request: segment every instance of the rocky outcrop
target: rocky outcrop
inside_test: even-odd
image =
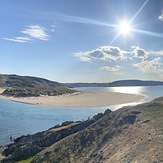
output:
[[[46,131],[38,133],[33,135],[23,136],[15,140],[15,143],[8,146],[4,153],[7,157],[7,159],[2,161],[2,163],[9,161],[17,160],[21,160],[22,156],[25,157],[27,152],[29,156],[35,153],[38,154],[31,158],[31,163],[39,163],[44,162],[49,163],[53,162],[66,163],[107,163],[114,162],[119,163],[124,162],[155,163],[161,163],[163,159],[163,140],[162,142],[163,134],[163,97],[152,101],[153,102],[132,106],[124,107],[113,112],[108,110],[103,114],[99,114],[90,119],[83,122],[65,122],[60,126],[58,125]],[[38,151],[42,152],[37,153]]]
[[[65,163],[109,163],[113,162],[117,163],[126,162],[137,163],[135,162],[144,163],[159,163],[163,162],[163,140],[162,142],[163,134],[163,97],[151,102],[135,106],[131,106],[125,107],[113,112],[106,114],[100,119],[85,129],[62,140],[52,145],[36,155],[31,161],[31,163],[36,163],[45,162],[49,163],[54,162]]]
[[[36,158],[32,160],[32,163],[47,162],[58,162],[62,163],[67,162],[76,163],[76,162],[80,163],[97,162],[97,163],[102,162],[103,158],[103,154],[101,152],[100,154],[100,149],[108,143],[114,138],[117,137],[125,130],[135,123],[137,118],[137,115],[141,113],[142,112],[131,111],[127,108],[125,108],[120,111],[116,112],[112,112],[106,111],[106,114],[96,122],[91,124],[90,126],[74,135],[62,140],[48,148],[35,157]]]
[[[86,128],[97,121],[98,120],[103,117],[105,113],[99,113],[92,118],[82,122],[80,121],[76,122],[70,121],[63,122],[61,125],[57,125],[50,129],[42,132],[38,132],[38,133],[32,135],[22,136],[16,139],[15,139],[13,144],[9,144],[2,154],[6,157],[2,162],[15,160],[20,160],[23,158],[25,158],[34,155],[39,152],[50,146],[55,143],[68,136],[78,132]],[[106,112],[110,112],[112,111],[108,111]]]

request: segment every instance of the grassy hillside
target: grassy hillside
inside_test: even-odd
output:
[[[11,75],[0,75],[0,87],[3,87],[7,89],[3,92],[3,95],[14,96],[33,96],[48,95],[52,96],[57,95],[68,93],[72,93],[76,91],[75,90],[70,89],[60,83],[51,81],[41,78],[25,76]]]
[[[32,159],[31,163],[38,163],[42,162],[51,163],[100,163],[125,163],[127,160],[131,163],[159,163],[163,162],[163,110],[163,97],[155,100],[149,103],[143,104],[137,106],[129,107],[125,107],[113,112],[106,113],[103,117],[85,129],[66,138],[58,142],[47,148],[38,154]]]

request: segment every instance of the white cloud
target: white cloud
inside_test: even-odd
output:
[[[88,57],[90,56],[86,53],[80,52],[79,53],[75,53],[75,55],[77,58],[78,56],[80,60],[86,62],[92,61],[90,60],[92,59]]]
[[[117,65],[118,66],[113,67],[107,66],[100,68],[100,69],[105,71],[112,72],[112,73],[122,75],[124,73],[120,72],[121,68],[121,67]]]
[[[81,61],[89,61],[94,59],[106,61],[110,61],[114,60],[113,61],[125,59],[125,58],[124,54],[129,53],[125,51],[120,49],[119,47],[109,46],[102,46],[94,50],[86,52],[80,52],[75,54],[75,56],[79,57]]]
[[[49,37],[44,28],[40,26],[36,25],[32,25],[34,26],[29,26],[24,30],[20,32],[28,35],[32,38],[38,39],[41,40],[48,40],[49,38]]]
[[[85,56],[79,56],[80,60],[86,62],[92,61],[91,60],[89,57]]]
[[[160,67],[161,63],[161,59],[162,58],[159,57],[155,58],[149,61],[150,60],[142,60],[142,62],[140,63],[133,64],[133,66],[137,68],[144,73],[148,73],[157,72],[159,67]]]
[[[49,39],[49,35],[46,33],[46,29],[38,25],[33,25],[35,26],[29,26],[26,28],[24,28],[26,29],[20,32],[23,34],[25,34],[25,36],[21,36],[12,38],[1,38],[4,40],[11,41],[15,42],[22,43],[28,42],[34,39],[36,39],[46,41]]]
[[[157,18],[162,21],[163,21],[163,9],[162,12],[160,16]]]
[[[2,39],[15,42],[22,43],[27,42],[31,40],[30,38],[26,37],[16,37],[14,38],[4,38]]]
[[[112,67],[106,66],[104,67],[102,67],[101,70],[110,71],[111,72],[115,72],[120,71],[121,67],[119,66]]]
[[[163,54],[163,50],[161,51],[149,51],[149,54],[152,54],[162,56]]]
[[[49,31],[54,32],[55,32],[56,25],[54,24],[52,25],[51,26],[51,30]]]
[[[133,51],[134,57],[139,58],[147,58],[148,56],[148,52],[147,52],[143,49],[141,49],[141,48],[137,46],[137,47],[133,46],[132,48],[135,49]]]
[[[163,64],[161,63],[161,59],[163,55],[163,51],[147,51],[137,46],[130,47],[133,49],[130,52],[128,51],[123,50],[118,47],[110,46],[102,46],[92,51],[82,52],[76,53],[75,56],[80,58],[81,61],[88,62],[95,60],[102,61],[117,61],[116,64],[122,61],[131,62],[130,66],[131,65],[136,68],[140,71],[144,73],[161,73],[161,67]],[[99,68],[102,69],[100,70],[111,72],[115,74],[119,74],[121,75],[123,74],[121,71],[122,68],[118,65],[113,67],[107,66]],[[132,59],[133,57],[137,59]]]

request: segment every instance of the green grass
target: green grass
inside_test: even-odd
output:
[[[33,156],[29,157],[28,159],[25,159],[20,161],[14,162],[17,163],[30,163],[31,161],[34,157],[35,156]]]

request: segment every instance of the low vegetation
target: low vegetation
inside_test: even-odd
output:
[[[53,87],[55,88],[10,88],[5,90],[2,94],[3,95],[9,96],[20,97],[29,97],[34,96],[36,97],[41,95],[54,96],[65,94],[71,94],[77,92],[76,90],[73,90],[66,87],[55,87],[57,88]]]
[[[82,126],[79,131],[72,133],[62,139],[60,139],[54,143],[49,146],[47,146],[35,155],[30,162],[33,163],[42,163],[40,162],[52,163],[50,162],[59,163],[109,163],[113,162],[118,163],[126,162],[133,163],[139,162],[140,163],[159,163],[163,162],[163,140],[163,97],[152,101],[152,102],[139,105],[135,106],[130,106],[122,108],[116,111],[112,112],[108,110],[103,114],[99,114],[90,119],[89,120],[89,124],[83,128],[84,122],[78,123],[83,125]],[[48,131],[54,132],[58,131],[60,126],[56,126]],[[46,133],[44,133],[42,138],[44,139],[48,138]],[[65,130],[64,125],[60,129]],[[68,122],[68,126],[73,124],[69,124]],[[54,139],[54,136],[50,137]],[[37,140],[39,139],[37,136]],[[30,140],[34,140],[33,138]]]
[[[25,76],[11,75],[0,75],[0,87],[3,87],[7,89],[1,94],[8,96],[23,97],[37,96],[44,95],[53,96],[65,94],[70,94],[78,91],[69,88],[60,83],[51,81],[41,78]]]
[[[30,156],[30,157],[26,159],[24,158],[23,160],[23,157],[21,161],[17,161],[14,163],[30,163],[34,157],[35,156]]]
[[[148,103],[132,107],[128,107],[122,108],[114,112],[107,114],[96,122],[84,130],[61,141],[44,150],[35,156],[31,162],[32,163],[46,162],[48,163],[53,162],[57,162],[64,163],[62,162],[79,163],[87,163],[91,162],[98,163],[104,163],[113,162],[120,163],[128,161],[131,163],[139,162],[140,163],[158,163],[163,162],[163,141],[162,143],[163,133],[163,98],[160,98]]]

